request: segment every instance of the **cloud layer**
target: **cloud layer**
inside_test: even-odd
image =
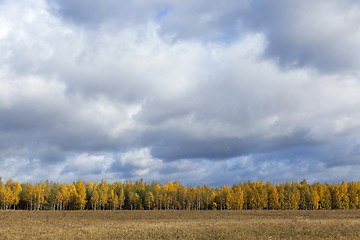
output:
[[[360,88],[358,64],[360,9],[356,1],[327,1],[292,3],[278,0],[270,4],[266,1],[198,1],[194,3],[153,1],[103,1],[95,4],[89,1],[50,1],[34,0],[26,3],[5,0],[0,2],[0,117],[0,177],[24,181],[36,181],[48,179],[58,181],[107,179],[111,181],[143,178],[150,181],[178,180],[185,184],[219,184],[258,179],[278,182],[308,179],[312,181],[328,181],[357,180],[355,169],[359,166],[360,142],[360,115],[357,110],[360,103]]]

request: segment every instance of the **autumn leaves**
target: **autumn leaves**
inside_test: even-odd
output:
[[[10,179],[4,185],[0,180],[0,204],[2,209],[47,210],[120,210],[125,209],[134,210],[139,209],[156,210],[168,210],[172,209],[185,210],[208,210],[213,209],[224,210],[259,209],[279,209],[294,210],[299,209],[310,210],[333,209],[354,209],[359,208],[360,184],[355,182],[336,184],[322,184],[318,183],[308,184],[305,180],[299,183],[272,184],[268,181],[265,185],[262,181],[239,183],[232,186],[224,185],[216,188],[205,185],[195,187],[181,185],[177,181],[161,184],[156,182],[148,183],[142,180],[134,182],[132,181],[108,183],[104,180],[99,183],[86,182],[86,186],[82,179],[72,183],[56,183],[47,181],[35,184],[14,182]]]

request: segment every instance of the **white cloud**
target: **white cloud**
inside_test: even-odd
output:
[[[243,19],[255,32],[241,31],[241,38],[236,34],[229,40],[215,37],[238,16],[233,15],[226,18],[227,13],[235,14],[233,10],[210,7],[202,10],[203,2],[193,6],[176,2],[161,19],[153,20],[153,7],[163,2],[150,2],[142,6],[144,11],[150,11],[142,19],[130,20],[119,27],[108,19],[96,27],[67,20],[50,10],[49,2],[31,1],[23,5],[16,1],[2,1],[0,11],[0,68],[0,159],[5,165],[4,176],[19,174],[23,179],[37,179],[45,177],[63,180],[84,177],[91,179],[133,179],[142,177],[157,180],[176,179],[195,182],[210,181],[212,173],[223,180],[261,177],[279,179],[293,179],[285,172],[292,171],[308,176],[313,176],[309,166],[316,165],[319,172],[328,172],[327,165],[338,164],[331,156],[332,150],[315,146],[322,144],[330,148],[339,143],[354,142],[350,149],[342,148],[343,165],[355,163],[360,117],[358,113],[360,85],[356,70],[345,73],[341,70],[325,71],[326,67],[338,62],[322,61],[321,54],[302,59],[295,56],[294,61],[304,61],[303,65],[285,70],[272,58],[262,59],[264,52],[274,57],[288,59],[285,45],[275,51],[272,32],[284,25],[276,22],[265,22],[261,19]],[[294,29],[282,29],[282,40],[304,51],[320,45],[314,52],[323,53],[332,50],[337,54],[338,43],[353,46],[353,51],[345,51],[343,56],[349,56],[348,70],[358,61],[356,55],[358,31],[355,27],[358,17],[358,8],[334,7],[335,1],[328,5],[315,4],[318,9],[329,8],[330,15],[322,14],[306,34],[302,30],[316,17],[311,10],[308,18],[297,18],[281,15],[279,19],[289,19]],[[178,17],[189,15],[182,10],[189,9],[200,14],[202,25],[181,30]],[[266,6],[265,1],[253,6],[233,2],[227,7],[236,6],[236,11],[245,11],[250,7]],[[17,169],[10,164],[29,166],[28,172]],[[290,9],[302,16],[306,4],[300,4],[301,9]],[[41,167],[54,169],[54,174],[50,176]],[[345,33],[346,40],[338,38],[337,33]],[[335,36],[330,41],[324,41],[325,36]],[[295,162],[300,159],[303,164],[301,169]],[[277,1],[275,5],[288,6],[283,2]],[[286,14],[280,10],[270,9],[275,13]],[[215,6],[225,6],[223,1]],[[273,160],[263,160],[270,155]],[[217,24],[212,30],[211,23]],[[322,31],[315,33],[323,25]]]
[[[11,30],[11,28],[8,23],[8,22],[4,17],[0,17],[0,39],[3,38],[5,38]]]
[[[120,161],[121,165],[131,165],[140,168],[148,168],[155,169],[161,167],[163,161],[152,157],[149,148],[141,148],[143,149],[138,149],[136,150],[123,153],[120,157]],[[142,169],[142,171],[144,170],[146,169]]]

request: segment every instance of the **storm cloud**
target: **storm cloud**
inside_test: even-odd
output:
[[[26,2],[3,0],[0,4],[0,158],[2,165],[0,176],[22,181],[36,181],[48,179],[57,181],[106,179],[110,181],[143,179],[160,181],[177,180],[185,184],[231,184],[237,181],[258,180],[281,182],[308,179],[312,181],[330,181],[355,180],[360,154],[360,101],[359,60],[359,7],[357,1],[320,1],[314,2],[264,1],[199,1],[195,3],[176,1],[170,3],[158,0],[146,1],[72,1],[34,0]]]

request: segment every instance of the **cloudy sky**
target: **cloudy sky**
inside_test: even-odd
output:
[[[177,181],[184,184],[209,184],[215,186],[250,180],[259,180],[277,182],[306,180],[324,182],[357,181],[360,170],[360,2],[352,0],[289,1],[285,0],[199,0],[195,1],[133,0],[106,0],[100,1],[78,0],[0,0],[0,177],[24,182],[46,180],[69,182],[80,178],[93,181],[105,179],[111,182],[116,180]]]

